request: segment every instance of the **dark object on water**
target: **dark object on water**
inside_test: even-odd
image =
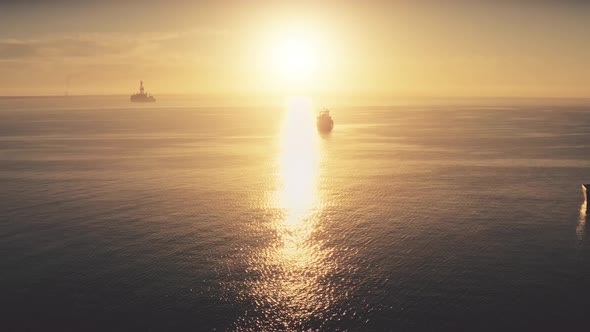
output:
[[[333,120],[329,113],[330,111],[326,109],[327,110],[320,111],[319,115],[317,117],[317,123],[316,121],[318,131],[326,133],[332,131],[334,124]]]
[[[131,95],[130,98],[131,102],[154,102],[157,100],[151,95],[147,94],[144,89],[143,85],[143,81],[140,81],[140,92],[136,94]]]

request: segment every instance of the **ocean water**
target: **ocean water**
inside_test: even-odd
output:
[[[556,330],[588,328],[590,301],[590,240],[580,184],[590,181],[590,106],[582,101],[544,100],[506,100],[402,102],[386,106],[344,106],[333,109],[335,130],[327,136],[315,131],[313,105],[306,99],[292,99],[284,106],[207,106],[190,99],[161,99],[153,105],[129,104],[125,98],[87,98],[0,99],[0,329],[6,331],[215,331],[325,331]]]

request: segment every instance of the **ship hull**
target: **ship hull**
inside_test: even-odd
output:
[[[330,132],[332,131],[333,127],[334,126],[333,121],[318,121],[317,123],[317,127],[318,131],[325,133]]]
[[[156,101],[154,97],[150,96],[147,97],[143,96],[135,96],[135,95],[130,97],[130,101],[133,102],[145,103],[148,102],[154,102]]]

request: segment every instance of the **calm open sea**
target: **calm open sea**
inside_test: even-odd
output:
[[[420,330],[480,330],[588,328],[590,308],[590,238],[580,185],[590,181],[590,105],[580,101],[551,100],[410,102],[378,107],[342,107],[334,109],[335,130],[328,136],[315,131],[314,112],[306,99],[293,99],[284,107],[204,107],[189,99],[161,101],[151,105],[131,104],[124,98],[0,99],[0,330],[140,331],[345,330],[355,331]]]

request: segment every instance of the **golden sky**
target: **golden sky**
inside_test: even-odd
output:
[[[68,81],[71,94],[128,94],[136,90],[138,80],[143,79],[148,90],[156,94],[251,95],[303,94],[316,95],[350,95],[384,97],[481,97],[492,96],[515,97],[590,97],[590,5],[583,1],[443,1],[338,1],[127,1],[122,4],[117,1],[33,1],[0,0],[0,95],[63,95]]]

